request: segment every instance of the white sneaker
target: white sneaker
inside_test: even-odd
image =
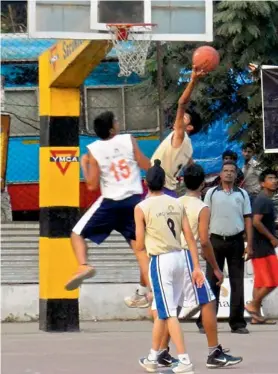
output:
[[[148,308],[149,306],[149,302],[147,299],[146,295],[139,295],[138,290],[135,291],[137,292],[133,295],[124,299],[125,304],[130,308]]]
[[[190,307],[184,306],[182,307],[178,316],[179,319],[188,319],[196,315],[200,310],[200,306],[199,305],[196,305],[192,306],[188,306]]]
[[[158,362],[156,361],[152,361],[147,358],[148,357],[144,357],[139,359],[139,364],[148,372],[149,372],[153,373],[157,371],[158,366]]]
[[[177,365],[173,367],[172,371],[177,374],[184,374],[182,373],[190,374],[194,374],[194,368],[192,363],[188,364],[182,363],[184,362],[179,361]]]

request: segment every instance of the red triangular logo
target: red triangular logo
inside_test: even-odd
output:
[[[55,162],[57,166],[64,176],[69,167],[71,162],[79,161],[78,160],[76,156],[74,160],[71,160],[73,159],[77,151],[75,150],[70,151],[66,150],[58,150],[54,151],[50,151],[51,155],[50,160],[51,162]],[[65,162],[65,165],[62,165],[62,162]],[[62,159],[64,158],[65,160]]]

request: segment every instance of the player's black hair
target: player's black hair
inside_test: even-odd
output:
[[[260,175],[259,177],[259,181],[260,183],[264,182],[267,176],[272,175],[276,175],[274,176],[278,177],[278,172],[273,169],[269,168],[266,168],[268,169],[263,170]]]
[[[188,190],[195,191],[199,188],[204,181],[205,179],[205,173],[201,165],[197,164],[192,164],[185,168],[184,171],[183,175],[184,181],[185,186]]]
[[[255,151],[255,147],[253,143],[249,142],[242,145],[242,150],[247,150],[245,149],[250,148],[254,153]]]
[[[148,170],[146,174],[146,180],[148,187],[151,191],[160,191],[163,189],[165,182],[165,173],[164,169],[159,165],[161,165],[161,161],[157,159],[154,162],[154,166],[153,166],[149,169]]]
[[[190,132],[190,136],[196,134],[201,131],[202,127],[202,121],[200,116],[196,111],[191,108],[185,111],[190,115],[191,119],[190,123],[193,127],[193,130]]]
[[[115,117],[114,113],[110,111],[106,111],[97,116],[94,121],[94,130],[97,136],[102,139],[105,140],[109,138],[111,134],[110,131],[113,127],[115,119]]]
[[[235,162],[237,162],[238,158],[238,157],[237,153],[231,150],[227,150],[223,152],[222,155],[222,160],[226,159],[225,158],[225,157],[229,157]]]
[[[231,160],[232,161],[225,161],[222,165],[221,171],[222,169],[223,171],[224,166],[228,165],[232,165],[235,167],[236,171],[237,171],[238,168],[236,163],[235,162]]]

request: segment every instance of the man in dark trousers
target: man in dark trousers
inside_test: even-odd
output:
[[[253,224],[254,228],[253,247],[253,254],[252,259],[254,274],[254,281],[253,300],[246,305],[245,308],[252,318],[251,324],[272,324],[274,323],[262,317],[260,311],[263,299],[273,291],[278,285],[278,260],[274,249],[278,246],[278,239],[275,232],[275,213],[274,204],[272,198],[278,187],[278,174],[275,170],[267,169],[260,174],[259,179],[262,189],[261,193],[256,198],[253,205]]]
[[[237,167],[234,162],[228,161],[223,164],[220,176],[221,182],[219,186],[211,188],[207,191],[204,202],[207,204],[211,211],[210,224],[210,237],[217,262],[221,271],[223,271],[225,260],[227,260],[230,284],[231,288],[230,311],[229,323],[231,328],[231,333],[248,334],[249,332],[246,328],[246,322],[244,318],[244,252],[247,252],[247,258],[251,257],[252,249],[252,225],[250,200],[246,191],[236,186],[235,181],[237,174]],[[214,275],[212,268],[207,263],[207,278],[216,297],[217,301],[216,307],[218,308],[220,292],[220,288],[217,284],[218,281]],[[197,323],[201,333],[203,329],[200,316]],[[245,250],[243,233],[246,232],[247,240],[247,246]]]

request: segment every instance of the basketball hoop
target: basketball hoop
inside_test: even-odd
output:
[[[120,70],[119,76],[130,76],[134,72],[140,76],[144,76],[145,72],[145,65],[148,51],[152,38],[152,28],[156,26],[155,24],[148,24],[144,23],[140,24],[107,24],[107,28],[111,36],[111,39],[118,58]]]

